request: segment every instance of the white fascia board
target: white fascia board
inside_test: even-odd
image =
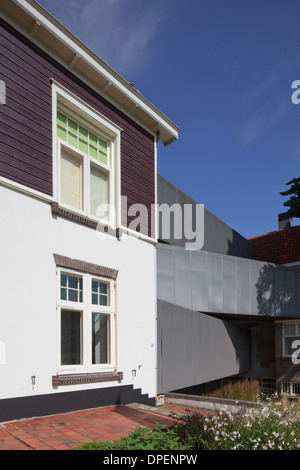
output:
[[[180,128],[176,125],[162,113],[124,79],[93,52],[66,28],[39,4],[34,0],[11,0],[17,5],[25,11],[38,23],[50,32],[56,37],[69,49],[77,56],[86,62],[92,67],[109,82],[119,90],[138,107],[148,114],[157,123],[158,129],[160,125],[168,134],[169,138],[164,142],[167,145],[178,138]]]

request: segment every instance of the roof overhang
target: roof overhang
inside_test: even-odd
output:
[[[48,12],[34,0],[0,0],[1,17],[8,22],[63,65],[127,115],[154,135],[158,135],[165,146],[177,139],[180,129],[153,105],[137,90],[94,53]]]

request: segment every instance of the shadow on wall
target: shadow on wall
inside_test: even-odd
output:
[[[229,321],[224,320],[224,326],[230,339],[235,352],[236,366],[240,371],[246,372],[251,369],[251,334],[249,329],[245,327],[242,327],[240,323],[238,333],[234,325]]]
[[[253,247],[252,243],[247,240],[241,235],[239,233],[232,229],[227,237],[227,246],[226,253],[227,255],[241,257],[249,259],[253,259]]]
[[[257,306],[259,314],[277,317],[295,318],[300,317],[300,273],[293,269],[271,264],[265,264],[260,268],[258,278],[256,284],[255,284],[257,292]]]

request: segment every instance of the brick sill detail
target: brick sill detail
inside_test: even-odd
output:
[[[120,228],[113,229],[108,226],[87,217],[76,213],[66,209],[60,207],[58,203],[51,203],[51,211],[53,215],[62,217],[72,221],[92,228],[101,232],[107,233],[114,236],[119,239],[122,235]]]
[[[94,383],[114,381],[119,381],[123,379],[123,372],[112,372],[110,373],[83,374],[65,375],[60,375],[52,376],[52,383],[53,387],[69,385],[85,384]]]

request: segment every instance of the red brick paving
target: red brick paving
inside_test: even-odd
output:
[[[137,426],[146,427],[153,427],[158,423],[168,425],[173,423],[174,419],[170,417],[161,415],[151,412],[133,408],[123,405],[118,406],[107,407],[74,412],[65,414],[0,423],[0,450],[65,450],[73,448],[80,445],[85,442],[94,441],[116,440],[126,435],[134,430]]]
[[[208,415],[208,411],[190,407],[166,403],[153,411],[138,409],[123,405],[92,409],[57,415],[0,423],[0,450],[66,450],[79,446],[83,443],[94,441],[116,440],[131,433],[137,426],[146,427],[154,427],[158,424],[171,425],[176,421],[176,413],[186,414],[195,411]],[[158,413],[162,410],[167,413],[167,417]]]

